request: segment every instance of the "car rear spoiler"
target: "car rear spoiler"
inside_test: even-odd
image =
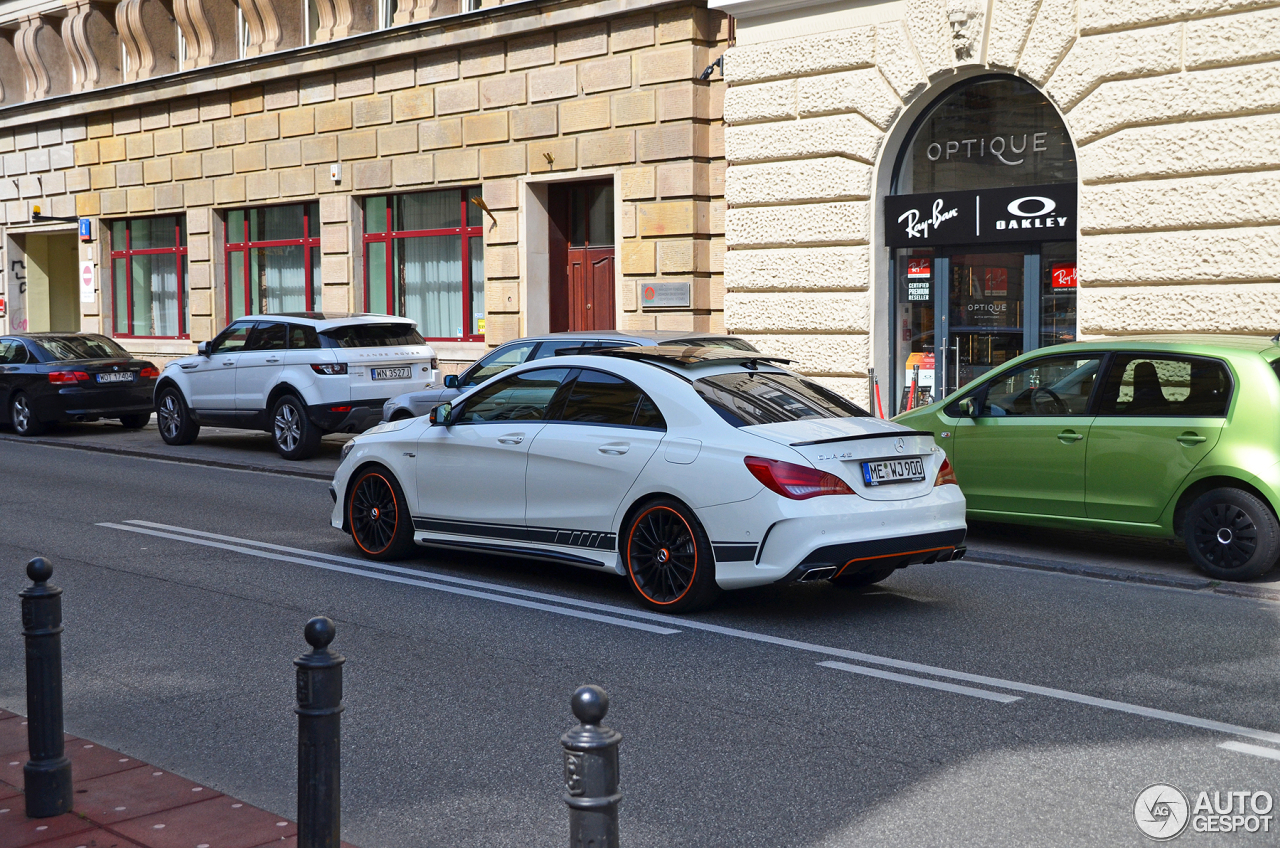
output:
[[[909,430],[911,431],[892,431],[880,433],[862,434],[791,443],[791,447],[808,446],[840,442],[904,437],[909,436],[925,436],[934,437],[935,433],[928,431]]]

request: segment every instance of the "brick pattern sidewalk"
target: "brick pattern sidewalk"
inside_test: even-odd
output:
[[[0,709],[0,846],[7,848],[296,848],[296,826],[293,822],[91,742],[67,735],[64,748],[72,763],[74,794],[73,811],[55,818],[29,819],[24,815],[23,767],[27,759],[27,720]]]

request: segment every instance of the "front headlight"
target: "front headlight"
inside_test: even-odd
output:
[[[347,442],[342,446],[340,454],[340,461],[344,462],[355,447],[355,441],[354,439]]]

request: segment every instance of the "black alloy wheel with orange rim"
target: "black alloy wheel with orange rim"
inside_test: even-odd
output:
[[[353,541],[366,557],[383,561],[404,558],[414,549],[412,519],[400,486],[389,472],[379,466],[358,471],[349,489],[348,506],[348,521]]]
[[[715,566],[710,544],[701,526],[687,508],[674,500],[662,499],[648,504],[636,513],[625,530],[625,559],[630,583],[644,605],[656,610],[680,613],[701,609],[714,601],[720,591],[715,581]]]

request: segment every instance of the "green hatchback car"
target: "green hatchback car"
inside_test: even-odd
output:
[[[895,421],[933,434],[948,455],[967,500],[969,518],[1182,539],[1198,568],[1217,579],[1242,580],[1260,576],[1275,567],[1280,551],[1280,337],[1158,336],[1066,344],[1023,354],[938,402],[900,415]]]

